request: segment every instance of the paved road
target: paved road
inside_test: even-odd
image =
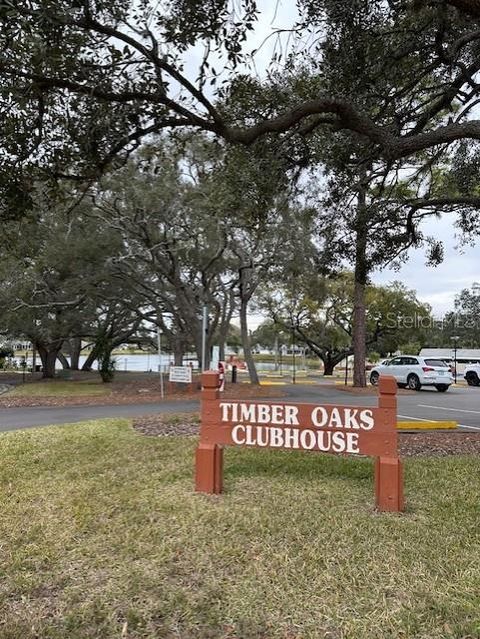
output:
[[[197,401],[168,401],[161,403],[149,403],[132,405],[49,407],[37,407],[0,409],[0,432],[19,429],[52,424],[63,424],[89,420],[113,417],[129,418],[134,416],[152,414],[159,412],[169,413],[186,411],[185,412],[198,410],[199,405]]]
[[[0,431],[5,431],[51,424],[62,424],[109,417],[129,417],[159,412],[196,411],[199,407],[198,401],[167,401],[163,403],[107,406],[54,407],[41,407],[0,409]],[[453,387],[446,393],[439,393],[435,390],[423,389],[417,393],[398,395],[398,410],[399,418],[405,420],[456,420],[464,430],[480,431],[480,388]],[[289,385],[279,388],[279,394],[285,392],[294,400],[316,403],[334,403],[350,405],[376,405],[376,396],[359,396],[323,385]]]

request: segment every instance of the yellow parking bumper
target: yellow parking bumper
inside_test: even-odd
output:
[[[452,421],[398,421],[397,424],[397,429],[404,430],[441,430],[456,429],[458,426],[458,422]]]

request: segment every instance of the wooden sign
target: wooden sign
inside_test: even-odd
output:
[[[196,491],[208,493],[221,493],[223,486],[223,447],[227,445],[294,450],[318,451],[332,454],[365,455],[376,457],[375,472],[375,487],[376,507],[382,511],[400,511],[404,509],[402,463],[398,456],[396,423],[397,417],[396,393],[397,385],[393,377],[382,376],[379,381],[379,394],[378,406],[373,407],[318,404],[296,404],[292,402],[224,401],[219,399],[219,374],[213,370],[202,374],[202,399],[200,440],[196,453]]]

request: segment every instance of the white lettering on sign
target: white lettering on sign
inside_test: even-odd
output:
[[[311,414],[312,424],[319,428],[327,427],[334,428],[339,428],[360,430],[371,430],[374,425],[373,413],[371,409],[360,410],[360,409],[346,407],[342,408],[343,416],[338,408],[333,408],[330,415],[324,407],[319,406],[314,408]]]
[[[179,383],[192,383],[192,371],[191,367],[187,366],[183,367],[177,366],[171,366],[169,370],[169,381]]]
[[[371,430],[374,426],[374,414],[372,409],[367,409],[348,407],[333,407],[315,406],[311,412],[310,417],[311,424],[306,428],[299,428],[299,408],[293,405],[250,403],[220,402],[221,421],[233,424],[231,434],[233,443],[238,445],[311,450],[319,450],[325,452],[359,454],[359,432]]]
[[[232,439],[235,444],[239,445],[243,445],[245,442],[245,427],[241,424],[239,424],[232,429]]]
[[[358,446],[358,433],[331,430],[323,431],[309,429],[285,428],[237,424],[232,429],[232,442],[239,445],[280,448],[285,448],[309,450],[317,449],[323,452],[328,452],[358,454],[360,452]]]
[[[297,406],[285,405],[255,404],[236,403],[220,402],[222,418],[222,422],[245,423],[253,423],[283,425],[299,425],[298,416],[298,410]]]

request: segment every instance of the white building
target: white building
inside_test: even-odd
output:
[[[423,348],[419,355],[422,357],[433,358],[443,360],[453,365],[456,357],[457,367],[462,368],[465,364],[480,363],[480,349],[465,349],[457,348],[456,353],[454,348]]]

